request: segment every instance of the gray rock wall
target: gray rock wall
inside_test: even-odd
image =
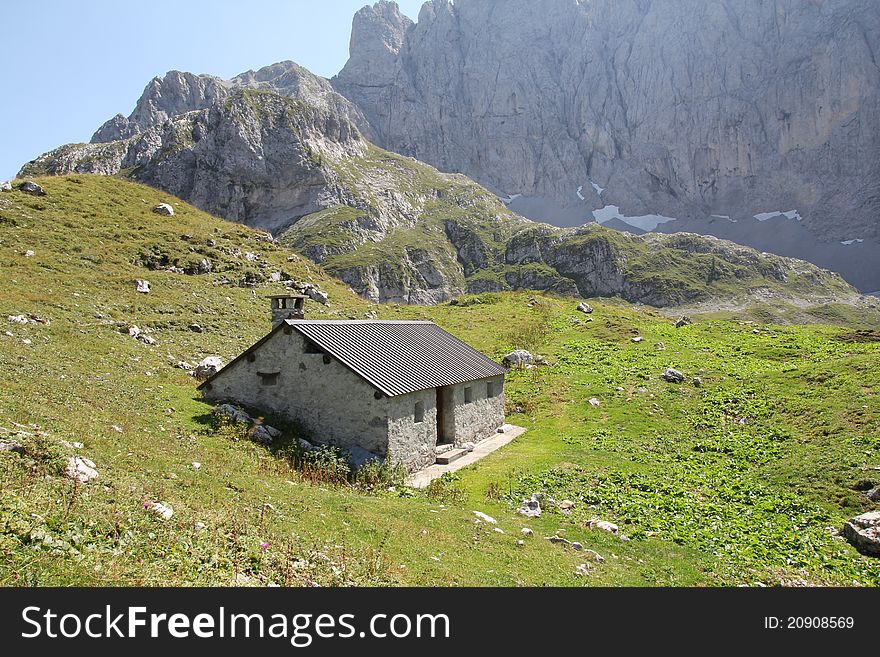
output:
[[[470,442],[476,443],[494,434],[504,422],[503,376],[450,386],[446,397],[447,401],[444,416],[446,423],[446,438],[457,446]],[[487,396],[487,385],[490,381],[495,387],[497,394],[491,397]],[[471,388],[472,402],[465,402],[465,388]]]

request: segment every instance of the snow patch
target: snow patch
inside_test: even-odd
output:
[[[582,185],[577,188],[576,193],[580,200],[586,200],[584,196],[581,193],[582,188],[583,190],[583,186]]]
[[[523,194],[514,194],[506,197],[499,197],[502,202],[506,205],[508,205],[515,200],[523,196],[521,195]]]
[[[601,187],[591,179],[589,179],[589,181],[591,185],[597,193],[597,195],[601,196],[601,195],[605,190],[606,189]]]
[[[671,221],[675,221],[677,219],[656,214],[652,214],[637,216],[626,216],[620,213],[619,207],[614,205],[607,205],[600,209],[593,210],[592,214],[599,224],[603,224],[614,219],[618,219],[630,225],[646,231],[651,231],[656,229],[658,225]]]
[[[728,215],[713,214],[709,217],[715,218],[724,219],[732,223],[737,223],[737,219],[730,219],[732,218]]]
[[[864,239],[850,239],[852,240],[841,241],[840,243],[843,245],[851,245],[856,243],[860,243],[864,242]]]
[[[775,211],[755,214],[754,218],[762,222],[778,216],[783,216],[789,219],[793,219],[801,222],[801,217],[797,210],[791,210],[789,211]]]

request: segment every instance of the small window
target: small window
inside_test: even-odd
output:
[[[490,398],[495,396],[496,395],[495,388],[495,383],[491,381],[490,381],[486,383],[487,393],[487,398]]]
[[[424,421],[424,402],[419,401],[414,404],[414,423],[420,423]]]
[[[471,403],[473,400],[473,388],[469,386],[464,388],[464,403]]]
[[[278,377],[280,372],[257,372],[261,380],[261,384],[264,386],[273,386],[277,385]]]
[[[304,352],[308,354],[325,354],[325,350],[313,341],[306,338],[305,341]]]

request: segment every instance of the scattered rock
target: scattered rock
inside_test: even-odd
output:
[[[601,406],[601,402],[598,398],[594,397],[589,399],[589,404],[594,407],[597,407]]]
[[[864,492],[868,491],[878,485],[877,481],[870,479],[860,479],[852,488],[857,491]]]
[[[25,251],[24,256],[27,257],[33,257],[35,254],[36,253],[32,250],[29,249]]]
[[[522,368],[533,363],[534,357],[530,352],[522,349],[518,349],[504,356],[501,362],[507,367],[518,367]]]
[[[22,343],[26,345],[31,345],[32,343],[32,341],[30,339],[26,338],[24,339],[22,339]]]
[[[505,533],[504,530],[498,527],[493,528],[493,530],[494,532],[503,534]]]
[[[880,502],[880,486],[876,486],[865,494],[867,498],[872,501],[876,501]]]
[[[28,324],[28,318],[24,315],[11,315],[7,317],[7,321],[12,323],[23,324]]]
[[[280,431],[271,426],[260,423],[255,425],[249,433],[249,439],[254,442],[263,445],[271,445],[275,439],[281,435]]]
[[[683,374],[677,370],[671,368],[667,368],[662,377],[665,381],[673,383],[682,383],[685,378]]]
[[[580,542],[574,541],[570,543],[571,547],[577,551],[581,551],[585,548],[584,547]]]
[[[189,325],[189,330],[196,333],[203,333],[204,331],[203,327],[196,323]]]
[[[306,290],[306,295],[311,299],[325,306],[328,303],[329,297],[327,293],[319,290],[315,288],[311,288]]]
[[[216,356],[211,356],[200,361],[192,371],[193,375],[197,378],[208,378],[219,372],[223,365],[222,359]]]
[[[254,421],[249,414],[242,409],[231,404],[221,404],[213,409],[212,413],[219,416],[223,416],[235,422],[250,424]]]
[[[570,500],[563,500],[558,504],[558,508],[562,510],[567,510],[572,508],[575,506],[575,502],[574,502]]]
[[[612,533],[617,534],[619,529],[617,525],[611,522],[603,520],[597,519],[591,519],[586,525],[591,529],[598,529]]]
[[[299,447],[305,451],[311,451],[319,448],[303,438],[298,438]]]
[[[137,336],[136,339],[148,345],[153,345],[157,344],[156,339],[148,335],[142,333]]]
[[[150,283],[146,280],[138,279],[135,281],[136,285],[136,291],[140,293],[144,293],[145,294],[150,293]]]
[[[190,371],[194,369],[193,365],[185,361],[178,361],[173,367],[187,371]]]
[[[8,181],[2,181],[4,182],[0,182],[0,192],[7,192],[12,191],[12,186],[10,182]]]
[[[497,524],[497,521],[493,518],[482,512],[478,511],[473,511],[474,515],[479,519],[492,524]]]
[[[576,567],[576,571],[575,572],[576,576],[585,576],[589,575],[591,566],[586,563],[582,563]]]
[[[496,430],[497,433],[501,434],[505,433],[505,429],[502,425],[502,427],[498,427]]]
[[[635,337],[634,337],[630,340],[634,343],[639,343],[643,341],[644,339],[643,337],[639,336]]]
[[[692,324],[692,320],[686,316],[682,316],[674,324],[675,328],[680,328],[684,326]]]
[[[86,458],[77,456],[71,456],[68,460],[64,473],[65,476],[80,483],[86,483],[98,477],[98,473],[95,467],[95,463]]]
[[[112,424],[111,429],[118,433],[123,433],[123,429],[119,426],[117,425],[113,425]]]
[[[583,302],[579,303],[575,310],[577,310],[584,313],[589,314],[593,312],[593,307],[588,304]]]
[[[554,544],[561,543],[567,545],[571,545],[571,541],[563,537],[556,535],[544,538]]]
[[[700,387],[702,384],[702,379],[699,377],[694,377],[693,380],[693,385],[696,387]]]
[[[522,504],[518,510],[519,514],[529,517],[539,517],[542,511],[537,494],[533,494],[530,498],[524,499]]]
[[[205,523],[199,522],[195,522],[194,527],[195,531],[201,531],[205,529],[206,527]]]
[[[466,442],[459,445],[459,448],[467,452],[472,452],[475,448],[475,443],[471,442]]]
[[[37,195],[45,195],[43,188],[39,185],[35,183],[30,181],[26,181],[20,185],[19,190],[26,193]]]
[[[174,211],[173,207],[169,204],[165,203],[160,203],[153,208],[154,213],[166,216],[174,216]]]
[[[144,509],[166,520],[170,519],[173,515],[173,509],[171,506],[161,502],[146,502],[144,505]]]
[[[85,445],[81,442],[76,441],[72,442],[67,441],[62,439],[61,444],[71,449],[83,449]]]
[[[20,454],[24,454],[24,450],[23,446],[17,443],[9,441],[0,441],[0,452],[15,452]]]
[[[605,558],[602,555],[595,551],[590,549],[586,549],[585,552],[588,555],[597,563],[601,563],[605,562]]]
[[[193,469],[198,470],[201,468],[201,463],[199,462],[192,462],[191,465]]]
[[[522,547],[525,545],[525,541],[521,539],[520,539],[516,541],[517,546]]]
[[[530,537],[534,535],[534,533],[532,529],[528,528],[522,528],[520,533],[524,536]]]
[[[870,556],[880,556],[880,511],[873,511],[856,516],[845,523],[842,532],[845,538],[861,553]]]

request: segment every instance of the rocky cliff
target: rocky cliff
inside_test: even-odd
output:
[[[445,171],[461,171],[506,199],[520,213],[562,225],[578,225],[597,217],[637,217],[640,228],[718,232],[718,218],[749,229],[720,232],[765,248],[823,259],[823,244],[833,243],[839,252],[827,264],[845,269],[863,285],[880,287],[880,135],[880,9],[874,0],[469,0],[433,0],[424,4],[415,23],[401,14],[394,3],[382,1],[355,14],[349,60],[332,85],[364,111],[378,146],[418,158]],[[780,243],[777,226],[763,221],[769,213],[798,224],[803,233]],[[873,278],[846,266],[855,250],[861,266],[877,271]]]
[[[172,118],[191,111],[204,109],[242,90],[251,89],[274,92],[287,97],[305,102],[318,109],[334,113],[352,122],[369,135],[368,123],[358,108],[333,90],[329,82],[291,61],[285,61],[253,71],[247,71],[227,81],[215,76],[177,71],[170,71],[154,78],[147,84],[133,111],[128,117],[118,114],[103,124],[92,137],[91,143],[109,142],[127,138],[161,125]]]
[[[852,299],[855,292],[837,276],[801,261],[764,254],[720,240],[692,235],[627,235],[595,224],[571,230],[532,222],[511,212],[497,197],[462,174],[445,174],[419,161],[380,149],[365,139],[351,119],[334,111],[275,93],[247,88],[216,97],[209,106],[148,123],[130,136],[115,141],[63,146],[26,165],[20,175],[87,173],[124,176],[158,187],[216,215],[274,232],[282,242],[306,255],[370,300],[434,304],[461,294],[524,288],[587,296],[617,294],[631,301],[661,306],[771,294],[794,299]]]

